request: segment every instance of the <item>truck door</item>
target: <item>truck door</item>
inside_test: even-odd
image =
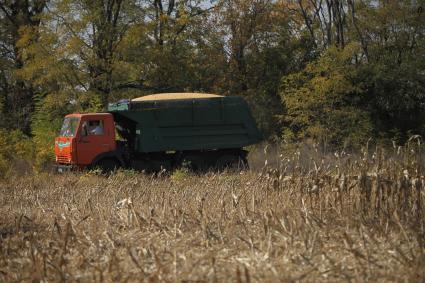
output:
[[[110,151],[113,147],[112,143],[113,138],[111,138],[111,134],[107,126],[108,119],[105,117],[83,117],[81,123],[79,137],[77,141],[77,154],[78,164],[83,165],[90,165],[97,156],[102,153]]]

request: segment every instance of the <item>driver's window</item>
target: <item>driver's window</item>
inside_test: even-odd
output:
[[[81,135],[84,136],[99,135],[103,135],[104,133],[104,128],[103,121],[101,120],[91,120],[87,121],[84,121],[82,125],[81,131]]]
[[[87,121],[87,131],[88,135],[102,135],[104,134],[104,130],[103,121],[101,120],[89,120],[91,121]]]

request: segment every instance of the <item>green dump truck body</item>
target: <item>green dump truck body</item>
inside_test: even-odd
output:
[[[231,96],[202,96],[196,95],[181,97],[177,99],[160,97],[153,96],[149,99],[137,101],[138,100],[123,101],[109,105],[108,112],[112,113],[117,124],[128,131],[128,136],[134,136],[132,146],[136,152],[144,153],[174,151],[208,150],[215,149],[241,148],[259,142],[261,137],[247,104],[241,97]]]

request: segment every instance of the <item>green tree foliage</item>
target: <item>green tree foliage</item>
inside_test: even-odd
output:
[[[310,58],[307,67],[301,72],[296,72],[284,77],[281,93],[288,116],[282,117],[288,127],[285,132],[299,138],[307,136],[323,139],[339,144],[348,139],[354,142],[364,140],[365,136],[391,138],[397,137],[404,141],[411,133],[424,135],[425,101],[424,93],[425,73],[424,48],[425,22],[423,18],[424,1],[307,1],[299,0],[286,8],[293,10],[292,21],[302,26],[296,28],[313,43],[311,50],[317,54]],[[353,129],[351,134],[343,129]],[[340,107],[345,109],[342,113]]]
[[[28,162],[26,163],[31,164],[34,156],[33,143],[30,139],[19,130],[15,130],[11,131],[4,129],[0,129],[0,178],[5,177],[10,171],[13,167],[13,162],[18,160]]]
[[[371,99],[367,107],[373,118],[376,131],[383,136],[390,137],[397,133],[406,139],[406,135],[414,133],[424,135],[425,101],[425,26],[424,13],[425,1],[390,1],[381,3],[376,7],[370,5],[358,6],[358,12],[359,38],[363,38],[363,48],[369,70],[369,77],[364,78],[368,85],[368,95]]]
[[[294,139],[312,138],[325,144],[354,146],[363,143],[371,136],[372,128],[368,112],[361,109],[364,90],[356,81],[361,70],[352,62],[359,48],[355,45],[348,45],[342,50],[336,47],[330,48],[317,60],[307,65],[303,71],[286,76],[282,82],[282,90],[281,94],[283,102],[286,108],[286,112],[282,119],[288,129],[285,133],[285,138]]]
[[[73,102],[77,110],[92,111],[99,111],[105,106],[113,89],[120,83],[116,76],[116,70],[115,66],[120,64],[120,55],[117,51],[127,29],[128,22],[133,20],[132,5],[130,1],[84,1],[52,1],[43,16],[43,23],[39,29],[39,40],[35,42],[31,40],[32,34],[30,30],[22,36],[19,41],[26,59],[26,64],[19,74],[28,81],[32,81],[39,87],[41,96],[58,95],[68,103]]]
[[[244,96],[250,103],[254,111],[254,115],[260,127],[266,136],[276,135],[279,131],[277,120],[277,115],[282,113],[281,101],[277,91],[280,79],[285,74],[290,73],[297,64],[291,64],[297,46],[290,41],[290,29],[287,14],[280,2],[265,0],[229,0],[219,2],[214,23],[216,34],[214,38],[218,39],[216,46],[221,47],[224,57],[221,61],[225,62],[223,66],[222,77],[218,82],[219,93]]]
[[[34,90],[30,81],[24,80],[14,73],[24,67],[26,62],[22,56],[20,47],[18,43],[21,37],[23,32],[31,30],[31,41],[38,41],[38,27],[40,24],[40,18],[47,1],[45,0],[23,1],[6,0],[0,2],[0,103],[0,127],[10,128],[17,128],[28,134],[30,131],[31,115],[34,110],[33,96]]]

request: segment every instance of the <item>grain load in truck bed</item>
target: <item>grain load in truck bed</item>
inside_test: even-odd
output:
[[[156,101],[171,100],[199,99],[212,98],[224,97],[220,95],[219,95],[203,93],[162,93],[158,94],[155,94],[144,96],[130,100],[133,102]]]

